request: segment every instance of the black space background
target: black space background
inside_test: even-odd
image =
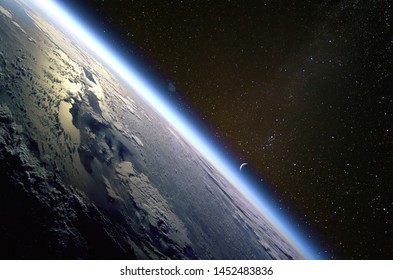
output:
[[[195,0],[187,1],[105,0],[68,1],[58,1],[70,7],[98,33],[131,57],[136,59],[167,88],[167,93],[182,110],[201,121],[225,151],[240,163],[244,161],[249,163],[251,173],[263,180],[263,187],[276,194],[278,207],[285,213],[297,219],[306,236],[315,243],[322,257],[343,259],[393,259],[393,134],[392,61],[393,57],[392,6],[391,1],[219,1]]]

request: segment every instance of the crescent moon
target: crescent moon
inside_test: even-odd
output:
[[[248,165],[248,163],[242,163],[240,166],[240,171],[242,171],[243,167]]]

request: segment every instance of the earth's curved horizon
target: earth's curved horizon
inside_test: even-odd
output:
[[[164,119],[142,98],[106,67],[75,38],[70,37],[45,18],[27,1],[11,3],[0,0],[0,123],[0,156],[3,179],[0,190],[0,259],[305,259],[304,253],[294,246],[254,207],[169,123]]]

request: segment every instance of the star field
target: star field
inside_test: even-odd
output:
[[[108,1],[82,1],[62,1],[84,14],[87,21],[94,22],[98,32],[130,56],[136,58],[167,87],[168,95],[188,114],[200,121],[227,153],[240,162],[248,162],[253,174],[262,181],[261,187],[268,189],[278,197],[277,207],[299,221],[299,226],[320,249],[325,258],[366,259],[393,259],[393,141],[392,52],[393,48],[392,25],[392,4],[388,1],[375,1],[371,3],[336,1]]]

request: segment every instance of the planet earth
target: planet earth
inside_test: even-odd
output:
[[[305,256],[213,167],[210,162],[182,137],[181,133],[167,121],[137,92],[128,86],[80,42],[47,17],[29,1],[0,1],[0,167],[1,171],[0,196],[0,258],[5,259],[301,259]]]

